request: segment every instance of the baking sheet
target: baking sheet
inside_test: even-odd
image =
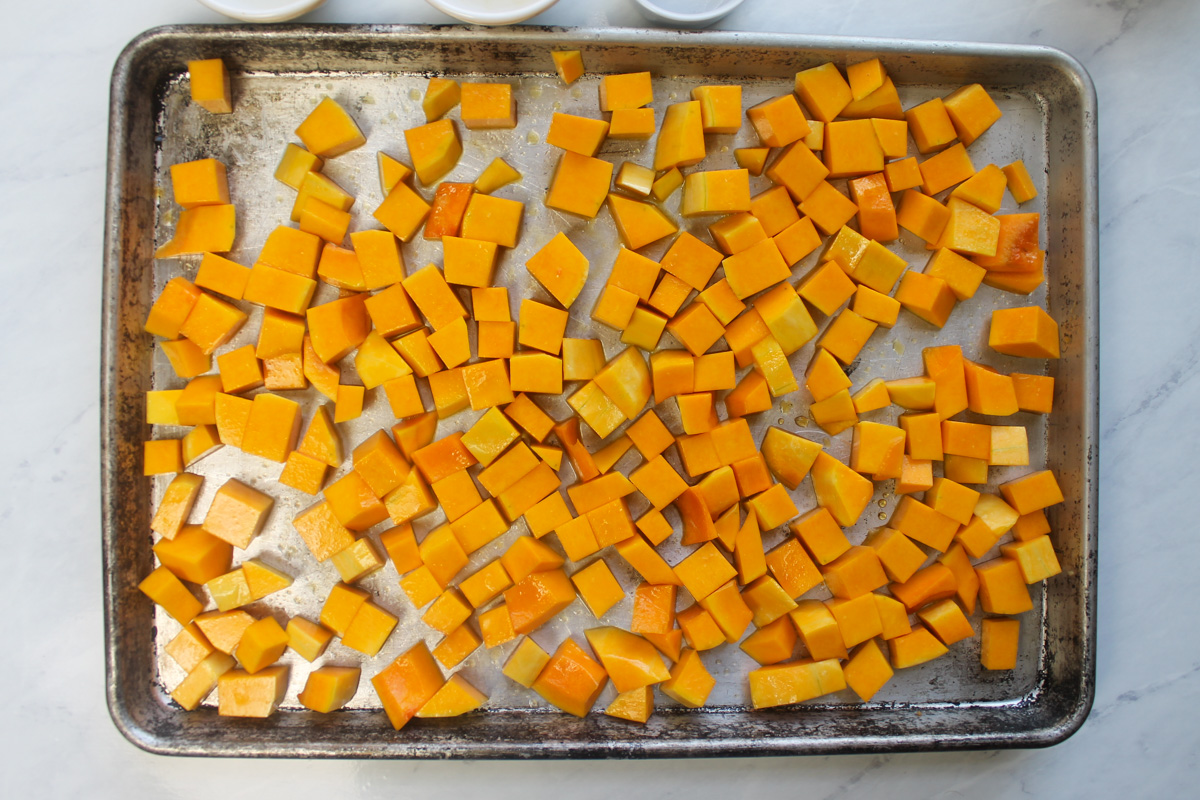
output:
[[[171,753],[384,756],[702,755],[1045,744],[1067,735],[1086,715],[1094,672],[1095,466],[1095,226],[1094,103],[1085,74],[1067,58],[1045,48],[1015,48],[714,33],[517,29],[484,32],[457,28],[160,28],[132,43],[114,71],[106,289],[104,400],[106,583],[110,706],[121,730],[144,748]],[[210,155],[227,163],[240,226],[232,259],[251,264],[270,230],[287,221],[294,195],[271,175],[298,121],[327,93],[349,109],[368,136],[368,146],[328,162],[324,172],[357,196],[352,229],[375,226],[369,214],[381,200],[375,168],[376,149],[406,160],[402,130],[423,122],[419,100],[430,73],[513,83],[520,113],[515,131],[465,131],[463,158],[445,180],[471,181],[498,154],[526,176],[497,194],[526,202],[522,239],[501,258],[495,282],[509,286],[514,311],[521,297],[547,298],[522,266],[557,230],[564,230],[591,261],[591,279],[572,309],[567,336],[600,337],[610,358],[621,350],[619,335],[587,317],[614,259],[615,230],[606,211],[590,222],[547,209],[540,203],[558,151],[542,143],[553,110],[596,116],[598,74],[653,68],[657,114],[701,83],[741,82],[746,106],[790,90],[795,71],[831,59],[842,65],[879,54],[899,88],[905,108],[974,80],[985,84],[1005,115],[969,152],[976,166],[1024,158],[1043,194],[1020,209],[1042,211],[1049,280],[1030,299],[983,287],[940,332],[904,313],[894,329],[873,336],[852,370],[855,389],[871,378],[921,374],[921,347],[961,342],[967,355],[1006,371],[1029,370],[1027,360],[1003,357],[986,349],[987,318],[994,307],[1043,303],[1062,324],[1064,359],[1050,367],[1057,380],[1056,413],[1048,419],[1022,413],[1013,423],[1029,425],[1032,465],[1055,468],[1069,501],[1050,515],[1065,573],[1034,589],[1035,610],[1022,618],[1022,659],[1013,672],[989,673],[978,666],[978,639],[960,643],[945,658],[899,673],[869,705],[844,692],[793,708],[748,712],[745,674],[757,665],[734,645],[703,656],[718,683],[704,711],[677,709],[660,693],[659,710],[645,728],[594,714],[582,721],[545,711],[541,699],[499,675],[512,645],[472,653],[461,668],[465,677],[491,697],[486,711],[454,720],[423,721],[392,733],[367,680],[420,638],[439,641],[401,592],[392,566],[362,581],[401,622],[376,659],[366,659],[361,688],[348,710],[324,717],[300,709],[295,697],[312,667],[365,660],[339,642],[314,666],[288,652],[292,683],[280,713],[267,722],[219,719],[211,708],[185,715],[165,697],[184,674],[161,650],[179,626],[137,593],[136,584],[152,566],[147,518],[169,478],[140,478],[140,444],[151,432],[142,422],[145,389],[183,386],[140,325],[163,282],[177,274],[194,277],[196,259],[152,261],[150,254],[174,229],[168,166]],[[207,477],[197,514],[228,475],[241,475],[277,498],[267,529],[241,557],[258,556],[298,577],[292,587],[250,608],[254,613],[315,618],[337,575],[331,564],[316,565],[289,523],[313,498],[275,483],[281,467],[225,447],[192,468]],[[235,70],[233,116],[210,116],[187,101],[184,61],[218,54]],[[807,420],[807,393],[802,389],[751,420],[756,440],[773,424],[823,442],[838,458],[848,457],[850,432],[830,438]],[[580,601],[532,636],[546,649],[599,623],[627,624],[631,596],[597,622]],[[581,48],[590,74],[567,88],[550,71],[549,49]],[[381,395],[358,420],[341,427],[347,446],[394,422]],[[877,485],[876,503],[847,534],[856,544],[889,516],[896,502],[889,482]],[[709,136],[706,168],[734,167],[733,148],[756,144],[748,125],[737,136]],[[610,141],[599,154],[612,162],[650,163],[653,143]],[[403,248],[410,270],[440,260],[440,246],[418,239]],[[519,521],[509,533],[473,556],[464,576],[501,553],[526,528]],[[907,233],[893,248],[919,269],[927,258],[922,244]],[[601,553],[628,592],[639,579],[612,551]],[[439,434],[468,427],[480,414],[465,411],[440,423]],[[256,309],[231,346],[255,341],[261,311]],[[680,220],[677,192],[666,208],[698,236],[710,220]],[[807,482],[792,495],[802,511],[815,504]],[[443,521],[440,510],[414,523],[419,535]],[[557,419],[568,415],[565,395],[544,404]],[[811,343],[790,358],[798,375],[812,354]],[[291,395],[310,413],[318,395],[311,389]],[[685,553],[672,539],[659,550],[674,564]],[[1025,468],[991,469],[992,487]],[[640,461],[632,450],[615,467],[627,472]],[[798,279],[815,263],[815,253],[792,269]],[[893,408],[863,418],[895,422]],[[646,502],[637,494],[630,508],[638,517]],[[337,296],[323,285],[314,303]],[[784,537],[778,530],[764,539],[768,548]],[[657,259],[665,241],[642,251]],[[771,184],[752,178],[754,193]],[[614,696],[609,685],[596,709]],[[666,333],[660,347],[678,346]]]

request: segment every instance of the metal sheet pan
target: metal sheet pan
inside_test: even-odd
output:
[[[718,756],[1043,746],[1063,740],[1079,727],[1090,709],[1095,671],[1097,416],[1098,403],[1096,125],[1094,92],[1084,70],[1065,54],[1048,48],[736,33],[574,29],[375,26],[161,27],[134,40],[117,61],[112,81],[105,263],[102,392],[103,541],[108,703],[117,726],[135,744],[153,752],[187,755],[490,758]],[[1047,367],[1056,378],[1056,413],[1044,420],[1028,416],[1032,464],[1054,468],[1069,500],[1050,514],[1064,573],[1034,590],[1035,610],[1024,617],[1020,665],[1013,672],[987,673],[978,667],[977,641],[960,643],[948,657],[901,673],[868,705],[846,692],[794,707],[750,712],[743,675],[755,664],[733,645],[705,654],[708,667],[720,680],[707,708],[695,712],[664,703],[644,728],[594,713],[582,720],[547,711],[539,699],[497,674],[511,646],[473,653],[461,669],[492,698],[485,711],[457,719],[424,721],[393,733],[366,681],[418,638],[437,640],[399,590],[391,565],[365,583],[402,620],[383,651],[364,665],[363,686],[348,710],[324,716],[305,711],[294,700],[311,665],[297,658],[282,711],[267,721],[220,719],[211,706],[185,714],[166,695],[183,674],[160,649],[179,628],[135,588],[153,564],[148,519],[166,480],[141,478],[141,442],[152,433],[144,421],[144,391],[181,385],[141,326],[154,295],[172,274],[194,275],[195,261],[151,258],[173,228],[168,166],[209,155],[227,162],[240,231],[232,258],[249,264],[271,228],[286,221],[292,192],[270,178],[286,140],[314,102],[327,93],[351,108],[369,136],[368,146],[331,162],[325,171],[358,194],[354,226],[370,226],[370,212],[380,200],[373,158],[377,149],[404,156],[402,129],[423,122],[418,101],[428,75],[504,80],[516,86],[520,123],[515,131],[466,133],[464,156],[447,180],[472,180],[494,155],[505,155],[526,177],[500,194],[526,201],[525,227],[517,247],[503,257],[497,277],[518,298],[544,296],[522,265],[557,229],[565,230],[591,260],[592,278],[572,310],[568,335],[599,337],[610,357],[621,348],[616,335],[587,316],[611,263],[615,235],[607,211],[590,223],[547,210],[540,201],[554,163],[554,149],[542,144],[551,110],[595,115],[597,74],[648,69],[656,74],[654,107],[659,110],[703,82],[743,83],[746,105],[790,90],[795,71],[829,60],[843,64],[880,56],[907,106],[975,80],[986,85],[1006,115],[970,152],[976,165],[1024,158],[1043,192],[1025,208],[1042,212],[1049,280],[1031,299],[1049,309],[1062,325],[1063,359]],[[209,476],[198,510],[228,474],[248,475],[278,498],[269,526],[249,551],[299,576],[293,587],[258,606],[263,613],[316,615],[336,572],[314,564],[288,523],[312,499],[274,483],[280,468],[227,449],[200,461],[195,470]],[[1029,366],[986,350],[986,321],[992,307],[1028,304],[1030,300],[984,288],[939,332],[907,315],[888,335],[876,334],[852,368],[856,388],[869,378],[921,374],[920,349],[933,343],[963,343],[967,354],[1008,371]],[[234,72],[235,115],[213,118],[186,102],[185,61],[222,56]],[[753,422],[757,440],[770,424],[802,432],[845,457],[850,433],[830,438],[806,420],[807,396],[802,389]],[[579,602],[534,637],[547,649],[597,623]],[[580,48],[590,73],[570,88],[553,78],[548,50]],[[890,514],[896,499],[885,482],[864,519],[847,533],[856,543]],[[733,148],[752,143],[748,126],[737,136],[709,137],[710,167],[733,166]],[[379,398],[344,433],[348,443],[394,421]],[[609,142],[601,157],[648,163],[653,144]],[[404,247],[409,267],[441,259],[436,246],[420,241]],[[922,243],[907,236],[893,247],[917,267],[924,263]],[[499,554],[524,523],[473,557],[470,570]],[[627,590],[637,579],[614,553],[606,559]],[[465,412],[442,422],[439,434],[468,426],[477,415]],[[325,662],[357,663],[360,656],[335,644]],[[814,504],[804,485],[793,495],[801,510]],[[798,373],[811,355],[811,344],[791,358]],[[254,341],[257,314],[234,343]],[[439,511],[415,524],[425,532],[442,519]],[[628,620],[629,599],[605,619]],[[316,399],[312,389],[295,395],[310,411]],[[814,263],[814,254],[792,270],[800,278]],[[617,469],[636,467],[637,454],[627,454]],[[669,542],[662,549],[671,562],[682,552]],[[699,233],[706,221],[686,221],[684,227]],[[560,400],[549,409],[561,418],[568,409]],[[992,468],[993,485],[1007,477]]]

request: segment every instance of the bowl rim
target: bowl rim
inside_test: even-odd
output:
[[[201,4],[217,12],[238,20],[260,23],[289,21],[323,5],[327,0],[281,0],[269,8],[248,7],[239,0],[198,0]]]
[[[682,22],[705,22],[714,21],[726,15],[742,4],[746,0],[727,0],[715,8],[707,11],[690,13],[673,11],[664,8],[651,0],[634,0],[641,6],[652,13],[673,21]]]
[[[428,4],[443,13],[465,22],[484,25],[506,25],[524,21],[552,7],[559,0],[528,0],[521,6],[499,11],[476,10],[469,7],[473,0],[425,0]]]

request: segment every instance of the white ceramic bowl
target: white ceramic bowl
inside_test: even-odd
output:
[[[695,28],[706,27],[723,18],[743,3],[745,0],[636,0],[642,14],[651,20],[676,27]]]
[[[468,23],[491,26],[512,24],[524,21],[548,9],[555,4],[558,0],[426,0],[430,5],[448,15]]]
[[[242,21],[263,23],[287,21],[298,17],[323,5],[326,0],[198,0],[204,5],[222,14]]]

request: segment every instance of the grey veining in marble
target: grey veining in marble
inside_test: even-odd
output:
[[[266,796],[421,797],[449,791],[461,796],[517,797],[547,786],[570,786],[579,799],[627,794],[671,798],[766,796],[927,798],[994,797],[1195,797],[1200,749],[1200,640],[1191,610],[1200,542],[1192,528],[1200,381],[1200,281],[1195,280],[1200,225],[1197,79],[1200,73],[1200,3],[1183,0],[1089,2],[1085,0],[919,0],[905,4],[876,0],[749,1],[720,24],[727,29],[1033,43],[1062,48],[1080,59],[1095,80],[1100,102],[1102,341],[1101,545],[1098,684],[1093,715],[1075,737],[1051,750],[792,759],[590,764],[291,762],[222,762],[158,758],[138,751],[119,737],[104,709],[99,545],[98,360],[100,261],[108,75],[119,49],[139,31],[159,24],[221,21],[193,0],[126,0],[19,4],[10,0],[0,32],[0,241],[5,242],[0,317],[8,345],[0,349],[4,445],[0,452],[0,528],[8,567],[0,584],[1,685],[6,702],[0,721],[0,797],[262,797]],[[308,21],[448,22],[420,0],[331,0]],[[643,25],[632,0],[563,0],[535,22],[560,25]]]

